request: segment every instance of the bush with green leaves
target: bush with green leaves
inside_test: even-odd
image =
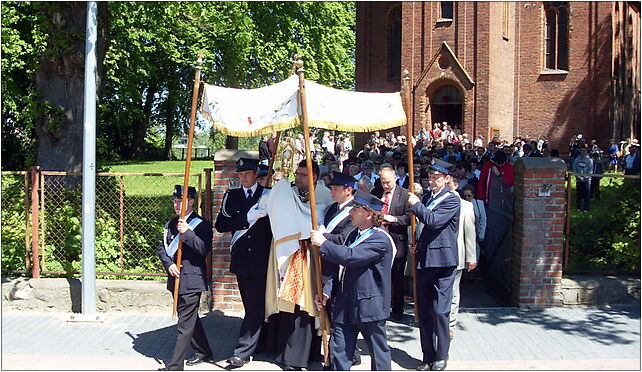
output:
[[[570,238],[569,271],[597,271],[640,272],[640,179],[630,179],[603,178],[601,182],[601,199],[591,201],[590,212],[584,213],[575,211],[575,195],[573,199]]]

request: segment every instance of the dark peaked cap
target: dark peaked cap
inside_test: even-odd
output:
[[[244,158],[240,158],[236,163],[236,171],[239,172],[250,170],[258,170],[258,166],[259,164],[257,159]]]
[[[330,185],[351,187],[355,189],[357,189],[356,185],[357,181],[354,177],[341,173],[342,172],[333,171],[333,175],[332,179],[329,184]]]
[[[450,174],[453,167],[452,164],[451,164],[439,159],[434,159],[434,163],[430,165],[428,170],[427,173],[430,174],[437,174],[448,175]]]
[[[360,190],[357,190],[354,196],[355,207],[366,207],[376,211],[381,211],[383,207],[384,203],[382,200],[372,194],[366,193]]]

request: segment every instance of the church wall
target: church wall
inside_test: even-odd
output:
[[[603,146],[608,139],[608,117],[610,53],[610,3],[588,2],[571,2],[569,22],[569,73],[545,73],[544,66],[545,15],[542,2],[516,3],[517,18],[517,44],[516,53],[518,86],[516,92],[517,114],[515,120],[516,135],[534,138],[544,136],[548,138],[552,148],[557,148],[564,153],[571,135],[581,133],[590,139],[606,139],[600,142]]]
[[[514,2],[492,2],[490,6],[489,41],[489,88],[490,92],[488,106],[488,127],[499,129],[500,138],[511,142],[514,136],[513,131],[514,103],[515,60],[514,23]],[[492,139],[492,134],[488,133],[483,137]],[[507,30],[502,29],[507,21]],[[504,14],[505,10],[509,13]]]

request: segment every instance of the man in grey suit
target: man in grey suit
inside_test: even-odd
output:
[[[420,339],[423,355],[423,362],[416,370],[445,370],[450,342],[449,331],[449,316],[451,308],[453,284],[458,263],[457,240],[459,225],[460,198],[446,186],[451,178],[451,165],[435,158],[435,163],[429,167],[429,180],[432,192],[425,207],[416,195],[409,193],[408,201],[412,211],[424,225],[419,239],[417,251],[417,299],[420,327]]]

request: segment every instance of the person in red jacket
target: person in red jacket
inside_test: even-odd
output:
[[[506,153],[502,152],[495,152],[492,158],[483,165],[478,184],[476,199],[483,200],[485,204],[490,205],[491,189],[495,187],[500,188],[505,188],[507,192],[514,185],[514,166],[507,161]]]
[[[507,248],[510,244],[513,209],[513,197],[511,189],[514,183],[514,167],[507,160],[507,155],[502,151],[496,151],[490,160],[484,164],[477,187],[477,193],[476,198],[484,201],[487,218],[487,225],[485,234],[484,243],[481,247],[480,263],[482,263],[484,277],[491,287],[500,288],[495,284],[489,284],[493,282],[502,282],[501,273],[497,269],[505,258]]]

